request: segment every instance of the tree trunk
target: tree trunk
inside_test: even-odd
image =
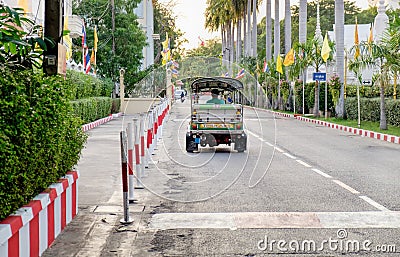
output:
[[[307,0],[300,0],[299,11],[299,42],[301,43],[305,43],[307,38]]]
[[[236,50],[236,62],[239,63],[240,63],[241,59],[242,44],[241,37],[241,23],[242,25],[241,19],[238,19],[237,28],[237,33]]]
[[[290,0],[285,0],[285,53],[289,52],[289,51],[291,48],[291,17],[290,4]]]
[[[272,25],[271,6],[271,0],[267,0],[266,5],[266,60],[268,61],[272,59]]]
[[[280,35],[279,10],[279,0],[275,0],[275,11],[274,30],[274,59],[276,60],[278,56],[280,53]]]
[[[251,50],[251,16],[251,0],[246,0],[248,1],[247,10],[247,43],[248,41],[247,47],[245,51],[246,51],[246,57],[250,56]]]
[[[384,88],[384,81],[381,76],[380,82],[380,129],[383,130],[387,130],[387,123],[385,107],[385,103]],[[384,73],[384,72],[381,68],[381,75],[382,77]],[[382,59],[381,62],[381,66],[383,62],[383,60]]]
[[[257,4],[257,0],[253,0],[253,14],[252,38],[252,55],[253,57],[257,57],[257,12],[256,8]]]
[[[233,63],[235,59],[235,49],[234,45],[235,39],[235,24],[232,20],[231,24],[232,24],[231,30],[231,34],[230,49],[231,49],[230,52],[231,57],[230,58],[231,62]]]
[[[243,42],[244,40],[243,45],[243,56],[246,57],[246,51],[248,42],[247,39],[247,17],[246,19],[247,13],[247,7],[246,5],[243,13]]]
[[[344,0],[335,0],[335,20],[336,28],[335,26],[336,48],[336,61],[337,73],[339,77],[341,85],[339,102],[337,108],[337,113],[338,117],[342,118],[346,117],[345,111],[344,96],[344,68],[345,70],[344,63]]]
[[[313,114],[315,117],[319,117],[320,116],[319,113],[319,89],[320,85],[319,87],[319,82],[318,79],[315,83],[314,99],[314,103]]]

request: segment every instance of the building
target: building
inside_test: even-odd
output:
[[[154,64],[154,40],[159,39],[159,35],[154,35],[154,22],[153,5],[152,0],[143,0],[137,5],[139,6],[135,9],[135,13],[138,17],[138,21],[141,27],[146,34],[147,42],[147,46],[143,50],[143,54],[144,58],[142,64],[142,69],[145,69],[150,66]]]
[[[30,18],[38,25],[44,26],[44,16],[45,2],[44,0],[40,1],[36,0],[3,0],[4,4],[13,8],[19,7],[24,9],[27,16]],[[70,31],[70,36],[74,38],[82,36],[82,25],[83,21],[80,17],[72,14],[72,0],[64,0],[64,13],[66,17],[69,17],[64,20],[68,22],[67,27]]]

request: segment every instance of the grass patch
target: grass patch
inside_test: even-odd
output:
[[[400,127],[392,126],[388,125],[388,129],[386,130],[381,130],[380,127],[379,122],[361,121],[361,125],[360,128],[366,130],[382,133],[396,136],[400,136]],[[311,117],[310,118],[326,121],[328,122],[342,125],[355,128],[358,128],[357,120],[348,120],[337,118],[329,118],[327,119],[320,117],[321,118]]]

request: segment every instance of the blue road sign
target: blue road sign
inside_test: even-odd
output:
[[[316,80],[321,81],[326,81],[326,73],[322,72],[316,72],[314,73],[313,74],[313,80],[318,81]]]

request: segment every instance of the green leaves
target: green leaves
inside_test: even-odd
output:
[[[0,66],[6,66],[11,67],[14,69],[21,69],[32,68],[32,66],[40,67],[41,63],[41,53],[46,47],[43,39],[33,34],[40,27],[34,25],[33,21],[26,17],[25,18],[23,9],[17,8],[13,9],[6,6],[0,6]],[[33,27],[29,33],[23,30],[23,27]]]
[[[86,140],[86,136],[81,129],[81,120],[75,116],[70,102],[66,97],[69,91],[68,86],[64,84],[64,79],[58,76],[46,77],[41,73],[37,73],[30,70],[24,71],[12,70],[8,68],[0,68],[0,117],[0,220],[31,200],[37,194],[41,192],[51,184],[55,182],[76,164],[79,159],[80,152]]]

